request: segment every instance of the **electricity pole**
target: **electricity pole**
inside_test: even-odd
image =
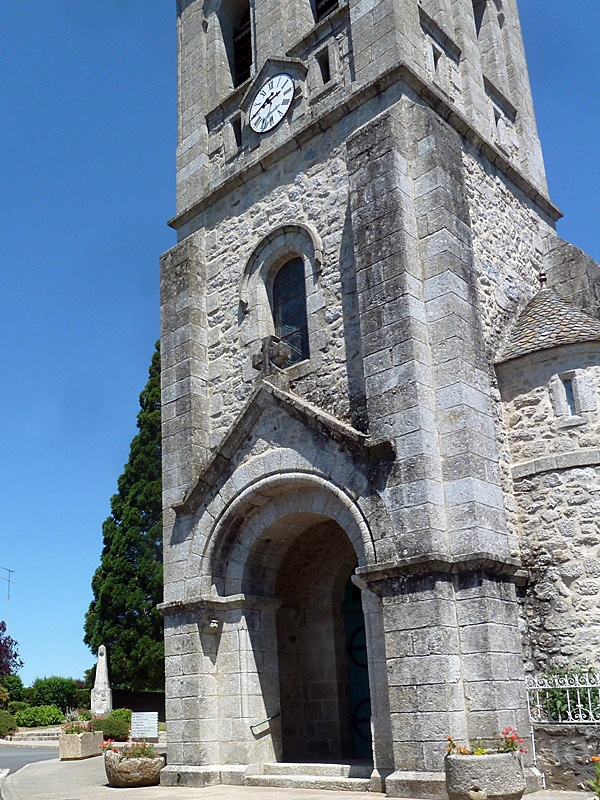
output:
[[[0,577],[7,582],[7,614],[6,625],[8,630],[9,625],[10,607],[10,593],[11,585],[15,585],[14,581],[12,581],[12,575],[14,572],[14,570],[4,567],[0,567],[0,569],[4,570],[8,573],[8,577],[0,575]]]

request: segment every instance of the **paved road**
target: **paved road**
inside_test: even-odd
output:
[[[8,769],[11,773],[19,769],[26,764],[45,760],[58,758],[58,748],[40,747],[17,747],[13,745],[0,745],[0,771]]]

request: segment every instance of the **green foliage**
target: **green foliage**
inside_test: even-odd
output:
[[[119,708],[112,711],[112,715],[121,719],[123,719],[131,726],[132,710],[127,708]]]
[[[24,698],[24,687],[21,678],[17,675],[9,674],[11,675],[5,675],[0,678],[0,684],[8,691],[11,701],[22,701]]]
[[[95,679],[96,665],[94,664],[91,668],[84,671],[84,688],[89,692],[91,691],[94,685]]]
[[[103,547],[100,564],[92,579],[93,600],[86,615],[84,641],[95,653],[102,643],[108,648],[111,682],[114,688],[133,690],[164,690],[164,674],[163,621],[155,606],[162,600],[162,543],[160,361],[159,349],[157,343],[150,368],[148,381],[140,397],[140,410],[137,421],[139,431],[131,443],[129,459],[118,481],[118,491],[111,499],[111,515],[103,524]]]
[[[13,715],[8,711],[4,710],[0,710],[0,737],[3,737],[17,729],[17,723]]]
[[[545,689],[540,691],[541,704],[548,717],[549,722],[563,720],[568,716],[569,707],[572,712],[578,707],[578,690],[574,687],[570,689],[566,686]],[[577,668],[565,671],[554,668],[546,672],[544,677],[550,679],[559,679],[567,684],[570,677],[574,682],[587,678],[590,673],[595,673],[594,668],[588,664]],[[595,717],[600,714],[600,704],[592,705],[592,711]]]
[[[59,724],[63,722],[64,718],[64,714],[58,706],[54,705],[41,705],[43,706],[32,707],[24,709],[16,713],[15,717],[17,724],[21,727],[39,727]]]
[[[158,758],[158,752],[152,743],[142,742],[134,742],[133,744],[127,745],[121,749],[121,756],[126,759],[135,758]]]
[[[68,708],[77,707],[79,698],[79,685],[74,679],[56,676],[52,676],[48,678],[37,678],[32,685],[33,693],[33,705],[37,706],[52,705],[57,705],[64,713]]]
[[[28,703],[23,701],[10,701],[8,705],[8,710],[11,714],[15,715],[17,712],[29,707]]]
[[[10,697],[8,692],[6,688],[0,685],[0,709],[6,709],[9,703]]]
[[[600,756],[595,755],[591,757],[591,761],[594,765],[595,773],[595,778],[591,781],[587,781],[587,786],[595,793],[598,800],[600,800]]]
[[[130,726],[128,722],[121,717],[117,716],[113,712],[104,718],[100,717],[93,720],[93,726],[95,731],[103,731],[103,739],[110,739],[116,741],[127,741],[129,737]]]
[[[29,705],[33,705],[34,695],[34,691],[32,687],[26,687],[23,691],[23,700]]]
[[[76,695],[76,705],[78,709],[83,710],[89,710],[91,702],[90,690],[83,688],[78,688]]]

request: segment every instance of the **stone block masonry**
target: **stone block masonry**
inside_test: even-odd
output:
[[[163,257],[161,271],[163,398],[165,632],[169,758],[164,783],[199,786],[222,782],[261,785],[297,779],[308,785],[352,781],[350,762],[358,758],[371,765],[355,779],[390,796],[444,796],[443,761],[447,734],[462,743],[491,739],[507,725],[527,728],[524,670],[576,663],[585,650],[598,659],[596,621],[598,435],[598,342],[592,337],[497,363],[511,331],[536,291],[536,273],[554,270],[557,290],[574,293],[586,309],[598,308],[594,264],[555,237],[556,210],[547,198],[515,1],[489,2],[474,10],[472,0],[351,0],[327,6],[306,0],[182,0],[178,3],[180,87],[177,228],[180,243]],[[281,123],[264,135],[252,130],[247,116],[257,95],[278,71],[290,75],[295,88]],[[294,259],[299,277],[282,301],[279,270]],[[294,335],[303,339],[302,359],[286,367],[272,354],[290,352]],[[251,67],[240,83],[234,56],[241,40]],[[579,631],[577,644],[568,641],[572,625]],[[287,762],[308,763],[299,774]]]

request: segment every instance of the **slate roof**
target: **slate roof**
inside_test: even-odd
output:
[[[600,321],[577,308],[561,298],[551,289],[542,287],[527,305],[519,317],[498,359],[498,363],[536,351],[551,348],[562,345],[588,341],[600,341]]]

